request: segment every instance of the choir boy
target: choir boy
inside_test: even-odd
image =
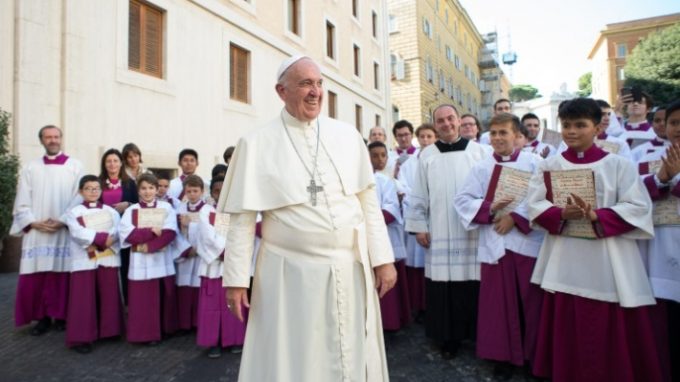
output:
[[[406,270],[409,294],[410,296],[409,300],[412,310],[418,321],[422,321],[422,317],[425,309],[425,292],[424,259],[426,249],[418,243],[414,234],[406,232],[405,237],[406,250],[407,254],[406,261]],[[411,188],[415,182],[416,170],[418,167],[419,153],[413,158],[402,165],[397,179],[404,193],[402,204],[405,215],[411,206],[410,200]],[[436,131],[432,124],[426,123],[419,126],[416,130],[416,135],[421,151],[436,141]]]
[[[466,228],[470,230],[479,229],[479,243],[478,257],[481,263],[481,278],[477,332],[477,355],[481,358],[498,361],[494,370],[495,375],[504,379],[511,379],[514,365],[521,366],[532,359],[542,296],[540,288],[530,283],[531,275],[544,234],[530,228],[525,200],[506,197],[492,198],[499,180],[498,176],[502,170],[513,169],[521,171],[526,180],[534,173],[541,159],[538,155],[521,151],[514,146],[519,131],[520,120],[512,114],[502,113],[493,117],[490,122],[489,137],[494,153],[473,167],[461,189],[454,199],[455,206]]]
[[[628,96],[623,97],[628,115],[628,119],[624,121],[624,131],[620,138],[625,139],[632,148],[634,148],[641,144],[654,139],[656,135],[651,125],[647,119],[647,113],[652,109],[653,103],[651,98],[646,92],[641,92],[640,100],[636,100]]]
[[[528,113],[523,115],[520,123],[527,128],[528,136],[527,134],[528,143],[524,146],[523,151],[530,152],[539,155],[544,158],[555,155],[556,149],[551,145],[542,142],[538,140],[541,129],[541,121],[538,116],[532,113]]]
[[[567,151],[541,162],[530,182],[527,203],[530,221],[546,230],[547,234],[540,249],[532,280],[544,290],[533,368],[534,374],[555,381],[666,381],[652,323],[655,300],[636,240],[653,238],[651,202],[632,162],[620,156],[609,154],[593,144],[603,112],[595,100],[580,98],[565,102],[559,110],[563,138],[568,146]],[[580,170],[590,174],[570,181],[569,174],[558,170]],[[580,190],[564,196],[564,187],[570,186],[575,190],[580,183]],[[554,182],[565,185],[553,187]],[[560,196],[559,204],[554,195]]]
[[[680,245],[680,188],[680,100],[668,106],[665,116],[666,134],[671,144],[664,150],[656,150],[645,155],[640,162],[645,163],[661,160],[662,165],[658,172],[644,176],[644,183],[655,205],[655,210],[663,208],[662,203],[667,205],[668,220],[656,219],[655,224],[655,234],[653,239],[643,243],[646,254],[647,266],[654,294],[660,306],[664,307],[666,311],[666,317],[661,318],[664,323],[658,326],[667,326],[667,337],[670,344],[670,364],[672,368],[672,381],[680,381],[680,253],[678,249]],[[666,333],[662,329],[660,333],[662,339]]]
[[[664,152],[670,143],[667,137],[665,124],[666,106],[662,104],[662,106],[657,107],[653,114],[652,127],[656,136],[648,142],[643,143],[636,147],[631,152],[631,156],[634,162],[639,162],[642,157],[649,153],[656,151]]]
[[[406,251],[404,241],[403,219],[401,213],[401,209],[394,180],[381,173],[387,164],[388,158],[387,148],[384,143],[377,141],[368,145],[368,149],[376,183],[376,190],[378,199],[389,235],[395,258],[395,265],[398,274],[397,285],[380,299],[382,321],[384,330],[393,331],[399,330],[410,321],[411,312],[405,266]]]
[[[84,202],[70,210],[66,219],[70,236],[71,269],[69,298],[67,316],[66,344],[80,353],[89,353],[92,349],[92,343],[98,339],[120,336],[123,330],[123,313],[118,283],[118,269],[121,263],[119,254],[120,246],[118,242],[118,224],[121,217],[116,210],[98,201],[102,192],[100,179],[94,175],[87,175],[80,179],[79,190]]]
[[[166,172],[161,172],[156,175],[158,181],[157,200],[164,201],[168,203],[175,209],[179,207],[180,202],[175,198],[169,195],[170,178],[168,176]]]
[[[177,285],[178,307],[179,329],[188,331],[197,326],[197,320],[198,302],[200,285],[199,266],[201,262],[197,255],[197,251],[199,239],[198,234],[198,223],[200,211],[204,208],[210,208],[202,199],[204,191],[204,184],[201,178],[196,175],[188,175],[183,182],[184,188],[183,192],[186,198],[179,206],[177,210],[180,230],[182,237],[178,237],[178,241],[185,241],[189,244],[179,253],[179,257],[175,261],[177,265],[177,275],[176,279]]]
[[[226,242],[226,237],[222,228],[229,223],[220,220],[220,215],[216,214],[215,205],[208,205],[200,210],[200,219],[198,224],[199,238],[197,251],[200,257],[199,273],[201,278],[198,311],[197,345],[208,348],[208,358],[219,358],[223,347],[229,347],[232,352],[239,352],[245,339],[245,324],[230,313],[226,305],[226,287],[222,287],[223,259],[228,253],[225,248]],[[222,175],[211,180],[210,193],[213,200],[218,200],[224,179]]]
[[[156,345],[161,339],[162,333],[171,334],[177,330],[177,302],[175,282],[175,269],[172,252],[169,246],[177,234],[177,219],[174,209],[166,202],[157,200],[158,181],[154,175],[142,174],[138,178],[139,203],[133,205],[126,210],[119,225],[119,235],[122,247],[131,247],[130,266],[128,277],[128,291],[129,295],[128,310],[128,329],[127,338],[129,342]]]

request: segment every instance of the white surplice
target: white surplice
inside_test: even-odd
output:
[[[406,216],[409,212],[407,211],[411,208],[410,195],[412,191],[412,185],[416,180],[416,172],[418,168],[418,156],[414,156],[403,164],[400,169],[397,179],[400,189],[404,194],[402,201],[403,215]],[[406,266],[420,268],[424,268],[426,249],[418,243],[414,234],[405,231],[404,239],[406,247]]]
[[[406,258],[406,250],[404,240],[403,218],[401,213],[401,209],[397,194],[397,190],[394,179],[391,179],[380,173],[374,173],[376,184],[376,191],[379,203],[381,209],[391,214],[396,220],[387,225],[388,233],[394,254],[395,260],[401,260]]]
[[[228,287],[248,287],[257,212],[262,211],[262,236],[253,283],[251,306],[239,376],[240,381],[388,381],[378,301],[373,282],[373,267],[395,261],[377,198],[368,152],[361,137],[354,128],[337,120],[321,117],[309,123],[298,121],[284,110],[281,116],[241,139],[236,147],[220,197],[218,211],[231,213],[230,226],[224,267],[223,284]],[[303,163],[312,171],[317,145],[317,126],[320,130],[315,182],[324,189],[317,193],[317,205],[311,204],[309,190],[310,176]],[[291,137],[287,135],[282,119]]]
[[[61,228],[57,233],[43,233],[31,228],[26,234],[23,230],[34,222],[49,219],[66,222],[66,215],[69,209],[75,206],[82,200],[78,193],[78,183],[83,173],[83,165],[77,160],[69,157],[64,164],[45,164],[42,157],[27,163],[21,171],[13,211],[13,222],[9,232],[13,235],[23,236],[21,253],[20,274],[28,274],[40,272],[70,272],[69,235],[67,228]]]
[[[654,237],[650,240],[640,240],[639,244],[643,252],[653,291],[656,297],[680,302],[680,226],[672,225],[656,225],[654,229]],[[653,177],[656,187],[660,189],[666,187],[672,189],[676,188],[680,179],[680,173],[666,184],[661,183],[656,175],[647,175],[643,177]],[[664,150],[656,150],[642,157],[640,162],[646,162],[659,160],[666,155]],[[680,214],[680,198],[669,193],[666,198],[672,198],[678,207],[678,214]]]
[[[637,150],[641,146],[637,146],[635,150],[631,150],[627,142],[623,139],[608,134],[605,139],[605,141],[613,143],[620,147],[616,154],[625,158],[632,161],[632,162],[637,163],[637,159],[633,155],[633,151]],[[564,141],[562,141],[557,149],[558,153],[562,153],[568,149],[568,147]]]
[[[175,241],[179,243],[185,242],[187,244],[180,244],[178,248],[173,248],[179,253],[175,253],[176,273],[176,286],[183,286],[200,287],[200,273],[199,268],[201,264],[201,260],[198,256],[190,257],[184,257],[178,256],[190,248],[198,251],[200,238],[199,231],[199,222],[190,222],[187,229],[186,236],[179,230],[177,237]],[[178,217],[189,213],[188,208],[188,201],[180,203],[177,210]],[[213,209],[207,204],[203,204],[199,211],[199,213],[205,209]]]
[[[473,167],[468,176],[467,180],[454,199],[454,205],[465,227],[469,230],[479,229],[479,245],[478,256],[480,263],[495,264],[505,255],[506,248],[516,253],[535,258],[538,254],[545,232],[538,230],[532,230],[527,236],[514,227],[506,235],[501,235],[496,232],[493,224],[478,224],[473,221],[481,207],[487,192],[494,169],[496,164],[523,171],[533,174],[537,168],[541,158],[530,153],[520,152],[516,161],[498,162],[492,155]],[[512,211],[528,220],[528,213],[525,199]]]
[[[409,197],[410,208],[407,210],[405,230],[409,232],[428,232],[430,236],[430,246],[425,257],[425,276],[432,281],[464,281],[480,279],[480,266],[477,259],[478,231],[467,231],[454,207],[453,200],[458,190],[462,187],[471,168],[489,155],[481,145],[469,141],[465,150],[442,153],[434,143],[421,152],[416,173],[416,180],[411,186],[412,191]]]
[[[120,244],[118,238],[118,225],[120,220],[120,216],[116,210],[106,205],[102,205],[101,208],[89,208],[82,204],[73,208],[68,212],[66,220],[70,235],[71,271],[94,270],[99,266],[112,267],[120,267],[121,262],[119,253],[120,249]],[[90,228],[86,228],[78,219],[91,214],[96,214],[104,212],[110,215],[112,223],[112,227],[106,232],[110,235],[114,237],[114,244],[110,248],[114,254],[99,258],[89,258],[87,249],[93,242],[98,231]]]
[[[141,253],[130,250],[130,256],[128,276],[128,280],[147,280],[165,277],[175,275],[175,266],[173,260],[173,255],[169,244],[157,252],[151,253]],[[121,248],[129,248],[133,246],[125,240],[132,233],[135,227],[132,221],[132,211],[136,210],[141,208],[139,203],[132,205],[126,210],[121,218],[119,226],[119,236],[121,244]],[[178,232],[177,223],[177,219],[175,211],[169,203],[162,201],[156,201],[156,208],[162,208],[166,210],[167,214],[162,229]]]
[[[608,208],[636,229],[621,235],[593,240],[547,234],[541,247],[532,278],[532,282],[538,284],[545,290],[562,292],[591,299],[618,303],[625,308],[655,304],[650,283],[635,239],[650,239],[654,234],[651,212],[651,201],[632,162],[620,156],[609,154],[594,163],[576,164],[569,161],[561,153],[542,162],[529,184],[528,206],[530,222],[554,205],[547,198],[543,172],[548,171],[576,169],[593,169],[596,192],[596,208]]]

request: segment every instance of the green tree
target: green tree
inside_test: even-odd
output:
[[[680,22],[658,32],[650,34],[647,38],[641,41],[633,50],[628,58],[624,71],[626,78],[626,86],[638,85],[646,92],[650,94],[657,104],[668,103],[680,97]]]
[[[580,76],[578,80],[578,89],[577,94],[581,97],[586,97],[592,94],[592,72],[588,72]]]
[[[540,94],[538,94],[538,89],[531,85],[525,84],[520,84],[512,87],[509,92],[510,101],[517,102],[529,100],[540,97]]]
[[[12,220],[12,212],[15,195],[18,176],[19,162],[18,157],[10,153],[8,139],[11,114],[1,109],[0,110],[0,243],[8,233]]]

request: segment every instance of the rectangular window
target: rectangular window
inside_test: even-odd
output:
[[[337,94],[329,90],[328,93],[328,116],[331,118],[337,118]]]
[[[288,0],[288,30],[294,34],[300,35],[300,0]]]
[[[375,117],[375,126],[381,126],[381,116],[378,114],[376,114]]]
[[[230,98],[241,102],[248,103],[250,102],[249,96],[250,58],[250,52],[243,48],[234,44],[230,44]]]
[[[359,17],[359,3],[358,5],[359,0],[351,0],[352,2],[352,16],[358,19]]]
[[[616,66],[616,71],[617,79],[622,81],[625,80],[625,76],[624,67],[618,66],[617,68]]]
[[[362,106],[361,106],[357,104],[355,106],[355,117],[356,129],[360,132],[362,132]]]
[[[372,11],[372,34],[374,38],[377,38],[378,34],[378,17],[376,12],[374,11]]]
[[[620,43],[616,45],[616,57],[619,58],[625,58],[627,54],[627,45],[624,43]]]
[[[451,62],[453,61],[453,57],[452,56],[453,54],[451,49],[447,44],[445,48],[446,56],[447,60]]]
[[[459,56],[455,55],[454,57],[455,67],[459,70],[461,70],[460,60]]]
[[[132,70],[159,78],[163,78],[163,69],[164,11],[149,4],[143,1],[131,0],[129,4],[128,67]]]
[[[388,23],[388,30],[390,34],[394,33],[398,31],[397,19],[395,15],[390,14],[389,16]]]
[[[423,31],[424,33],[428,38],[432,39],[432,31],[431,26],[428,19],[427,18],[423,18]]]
[[[374,89],[376,90],[380,89],[379,88],[380,68],[378,63],[374,62],[373,64],[374,84]]]
[[[360,55],[360,48],[355,43],[353,46],[353,59],[354,75],[359,76],[360,76],[360,62],[361,64]]]
[[[330,22],[326,20],[326,53],[328,57],[332,59],[336,59],[335,44],[335,26]]]

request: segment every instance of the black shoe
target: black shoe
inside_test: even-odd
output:
[[[73,349],[78,353],[83,354],[88,354],[92,352],[92,348],[93,349],[91,344],[82,344],[84,345],[79,345],[74,347]]]
[[[42,335],[47,332],[50,328],[51,324],[51,319],[48,317],[41,319],[32,329],[30,333],[31,333],[32,336],[38,336]]]
[[[243,346],[235,345],[237,346],[232,346],[229,348],[229,352],[232,354],[241,354],[243,349]]]
[[[54,321],[54,330],[59,331],[64,331],[66,327],[66,323],[65,320],[62,320],[58,319]]]
[[[511,379],[513,375],[513,369],[514,369],[513,365],[506,363],[497,363],[494,367],[493,374],[494,376],[503,381],[507,381]]]
[[[222,353],[221,351],[221,347],[217,346],[213,347],[212,347],[209,349],[207,354],[208,358],[214,359],[216,358],[220,358]]]

